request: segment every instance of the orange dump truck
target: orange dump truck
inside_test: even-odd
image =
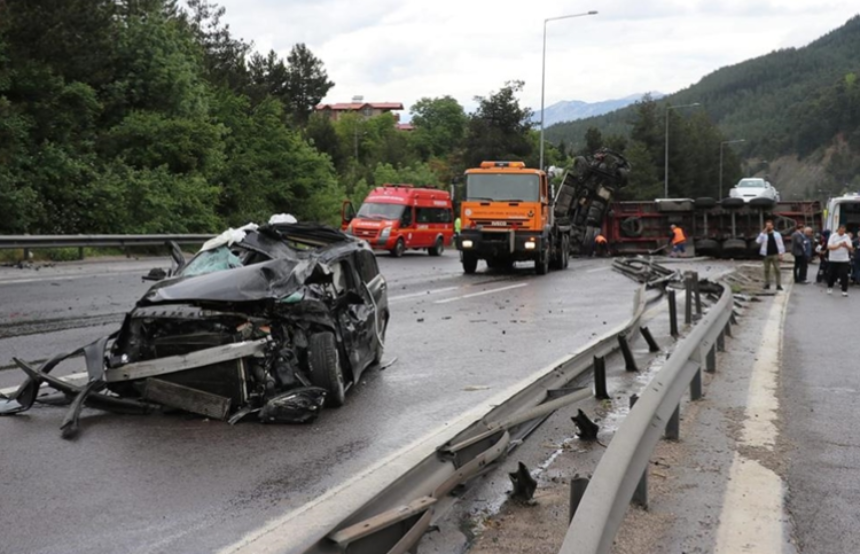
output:
[[[555,217],[553,200],[546,173],[540,170],[525,167],[524,162],[486,161],[476,168],[465,171],[465,195],[461,203],[461,231],[457,243],[465,273],[475,273],[479,260],[484,260],[489,268],[503,268],[512,266],[515,261],[534,261],[537,274],[542,275],[552,269],[564,269],[568,265],[570,245],[570,226]]]

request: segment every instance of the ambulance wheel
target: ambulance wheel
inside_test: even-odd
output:
[[[398,258],[402,257],[406,249],[405,244],[402,238],[399,238],[396,243],[393,249],[389,250],[392,257]]]
[[[440,256],[444,251],[444,242],[442,237],[438,237],[435,242],[434,246],[429,248],[428,252],[430,256]]]

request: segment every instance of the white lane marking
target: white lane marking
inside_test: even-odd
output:
[[[415,293],[411,293],[389,297],[389,302],[395,302],[401,300],[426,296],[447,292],[460,289],[462,287],[456,286],[451,287],[447,287],[438,289],[433,289],[428,291],[424,291]]]
[[[471,298],[495,293],[522,287],[528,286],[528,283],[520,283],[504,287],[463,295],[436,301],[435,304],[441,304],[453,302],[459,300]]]
[[[74,384],[79,381],[85,381],[88,376],[87,372],[79,372],[58,378],[63,381],[68,382]],[[0,394],[7,396],[13,393],[18,389],[20,385],[16,385],[16,386],[0,389]],[[45,382],[41,385],[44,387],[48,386]]]
[[[586,273],[591,273],[609,270],[612,267],[608,266],[604,266],[606,267],[601,267],[588,270],[586,270]]]
[[[786,543],[784,530],[788,524],[783,505],[783,481],[775,472],[763,466],[757,461],[735,451],[716,535],[715,554],[736,554],[742,552],[782,554]],[[782,334],[790,286],[784,295],[776,296],[763,331],[761,345],[756,353],[747,396],[744,425],[741,431],[739,445],[773,450],[778,432],[775,422],[779,405],[776,386]]]

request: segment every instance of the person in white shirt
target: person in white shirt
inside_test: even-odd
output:
[[[763,257],[764,264],[765,290],[770,289],[770,279],[771,268],[773,271],[777,290],[782,292],[780,266],[785,249],[781,234],[775,231],[772,220],[765,220],[765,227],[755,241],[760,245],[760,253]]]
[[[846,233],[846,229],[845,225],[840,225],[836,233],[832,234],[828,240],[827,248],[829,252],[829,270],[827,286],[827,293],[832,294],[833,285],[838,277],[842,292],[842,296],[848,296],[848,278],[850,270],[850,255],[854,250],[850,237]]]

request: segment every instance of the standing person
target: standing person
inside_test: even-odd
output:
[[[677,257],[685,254],[685,245],[687,238],[682,228],[674,224],[670,225],[671,235],[671,240],[670,238],[672,249],[669,257]]]
[[[766,220],[765,227],[755,241],[760,245],[760,253],[764,258],[764,262],[765,290],[770,289],[770,274],[772,268],[775,276],[776,289],[782,292],[780,266],[785,249],[781,235],[773,229],[773,220]]]
[[[850,238],[845,232],[846,228],[845,225],[839,225],[837,232],[830,235],[827,245],[829,256],[828,264],[829,268],[827,286],[827,294],[832,294],[833,285],[837,279],[839,279],[842,292],[842,296],[847,297],[848,279],[850,268],[850,255],[854,250]]]
[[[819,267],[816,278],[816,283],[820,283],[826,281],[828,273],[828,263],[829,251],[827,248],[827,244],[832,231],[826,229],[822,231],[820,242],[815,249],[816,252],[819,258]]]
[[[794,258],[793,275],[795,283],[807,283],[807,278],[808,259],[807,254],[807,243],[809,240],[806,235],[802,224],[798,224],[794,232],[791,237],[791,252]]]
[[[454,233],[453,242],[455,246],[459,243],[456,242],[460,235],[461,231],[461,219],[458,215],[454,221],[453,227]]]

